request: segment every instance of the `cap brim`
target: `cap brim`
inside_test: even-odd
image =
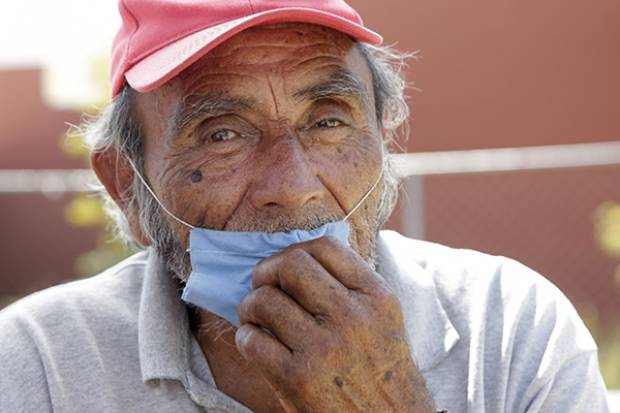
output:
[[[381,44],[383,40],[380,35],[360,25],[333,14],[313,9],[297,8],[281,8],[260,13],[234,20],[196,32],[174,42],[154,52],[131,67],[125,74],[125,79],[132,88],[140,92],[149,92],[159,87],[178,74],[218,45],[247,28],[267,23],[302,22],[325,26],[349,35],[359,41],[375,45]]]

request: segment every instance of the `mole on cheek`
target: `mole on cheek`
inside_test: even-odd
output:
[[[196,170],[192,173],[191,177],[191,181],[194,183],[197,183],[201,181],[203,177],[202,173],[200,170]]]

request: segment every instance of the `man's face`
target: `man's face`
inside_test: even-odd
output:
[[[243,32],[219,46],[167,84],[150,93],[137,95],[137,113],[143,126],[145,162],[145,172],[154,190],[173,213],[193,225],[222,230],[251,231],[284,231],[296,228],[308,229],[345,217],[378,178],[382,167],[382,139],[375,115],[371,73],[362,55],[348,37],[322,27],[302,24],[287,24],[254,28]],[[366,258],[372,257],[377,226],[375,218],[380,185],[352,217],[351,245]],[[169,221],[181,245],[187,245],[188,230],[173,221]]]

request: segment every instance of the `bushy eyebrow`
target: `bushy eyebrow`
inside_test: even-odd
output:
[[[201,94],[192,94],[187,96],[179,102],[172,117],[170,128],[174,137],[192,125],[197,120],[229,113],[255,110],[257,106],[256,100],[250,98],[230,95],[225,92],[218,91]],[[297,100],[317,100],[327,98],[349,98],[357,101],[364,111],[370,110],[370,100],[365,83],[346,68],[338,68],[327,75],[314,84],[305,87],[295,92],[293,96]]]
[[[242,97],[231,96],[223,92],[211,92],[204,94],[195,94],[186,96],[178,105],[172,118],[171,129],[175,136],[190,126],[196,121],[211,116],[215,116],[249,110],[256,107],[256,103],[254,100]]]
[[[370,99],[365,82],[346,69],[341,67],[331,72],[317,83],[303,88],[294,93],[294,97],[298,100],[317,100],[325,98],[333,98],[342,97],[357,100],[363,110],[367,112],[370,108]]]

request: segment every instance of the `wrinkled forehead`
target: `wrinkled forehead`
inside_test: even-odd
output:
[[[275,68],[288,60],[302,59],[318,53],[324,53],[330,55],[344,57],[354,48],[354,41],[346,35],[326,27],[316,25],[300,23],[283,23],[285,24],[265,25],[251,28],[240,33],[215,48],[202,59],[198,61],[196,67],[217,61],[221,63],[238,64],[248,63],[252,64],[271,65]]]
[[[283,23],[253,27],[240,33],[218,46],[181,73],[167,85],[182,95],[199,93],[211,88],[228,89],[238,83],[242,89],[251,85],[254,77],[267,74],[276,75],[288,79],[293,83],[306,81],[310,82],[343,67],[363,81],[371,85],[371,74],[365,59],[357,47],[355,41],[345,34],[326,27],[303,23]]]

